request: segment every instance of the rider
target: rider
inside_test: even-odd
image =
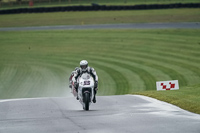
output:
[[[75,77],[74,75],[75,81],[75,88],[77,92],[78,88],[78,84],[77,81],[78,77],[82,75],[82,74],[87,72],[87,73],[91,74],[93,78],[95,83],[94,84],[94,94],[93,103],[96,103],[96,95],[98,88],[97,89],[98,85],[98,77],[96,71],[95,72],[94,68],[88,66],[88,62],[86,60],[82,60],[80,63],[80,68],[76,70]]]
[[[72,79],[76,72],[76,70],[80,69],[77,67],[76,67],[74,71],[72,71],[70,76],[69,79],[69,88],[72,88]]]

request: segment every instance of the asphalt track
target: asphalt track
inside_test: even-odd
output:
[[[4,28],[0,28],[0,31],[25,31],[42,30],[69,30],[86,29],[169,29],[173,28],[188,29],[199,29],[200,27],[200,22],[184,22],[182,23],[142,23],[124,24],[110,24],[92,25],[70,25],[52,26],[47,26],[29,27],[14,27]]]
[[[120,95],[116,96],[101,96],[97,97],[97,104],[92,104],[89,111],[83,111],[80,103],[73,97],[63,98],[20,99],[12,100],[5,100],[0,101],[0,133],[200,133],[200,115],[188,112],[170,104],[151,98],[143,96],[133,95]]]

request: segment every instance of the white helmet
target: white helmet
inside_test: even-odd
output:
[[[80,63],[80,68],[81,66],[82,71],[86,71],[88,66],[88,62],[86,60],[82,60]]]

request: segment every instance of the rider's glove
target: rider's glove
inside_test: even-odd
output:
[[[98,81],[95,81],[94,86],[94,88],[97,88],[98,86]]]

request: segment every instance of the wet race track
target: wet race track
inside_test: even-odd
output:
[[[51,133],[123,133],[134,133],[132,132],[144,133],[148,132],[149,133],[167,133],[171,132],[176,133],[199,133],[200,129],[200,115],[188,112],[170,104],[163,102],[159,101],[155,99],[143,96],[133,95],[121,95],[117,96],[101,96],[97,97],[97,104],[92,104],[89,111],[84,111],[80,103],[76,99],[71,97],[67,98],[52,98],[30,99],[2,100],[0,103],[0,133],[42,133],[46,132]]]

